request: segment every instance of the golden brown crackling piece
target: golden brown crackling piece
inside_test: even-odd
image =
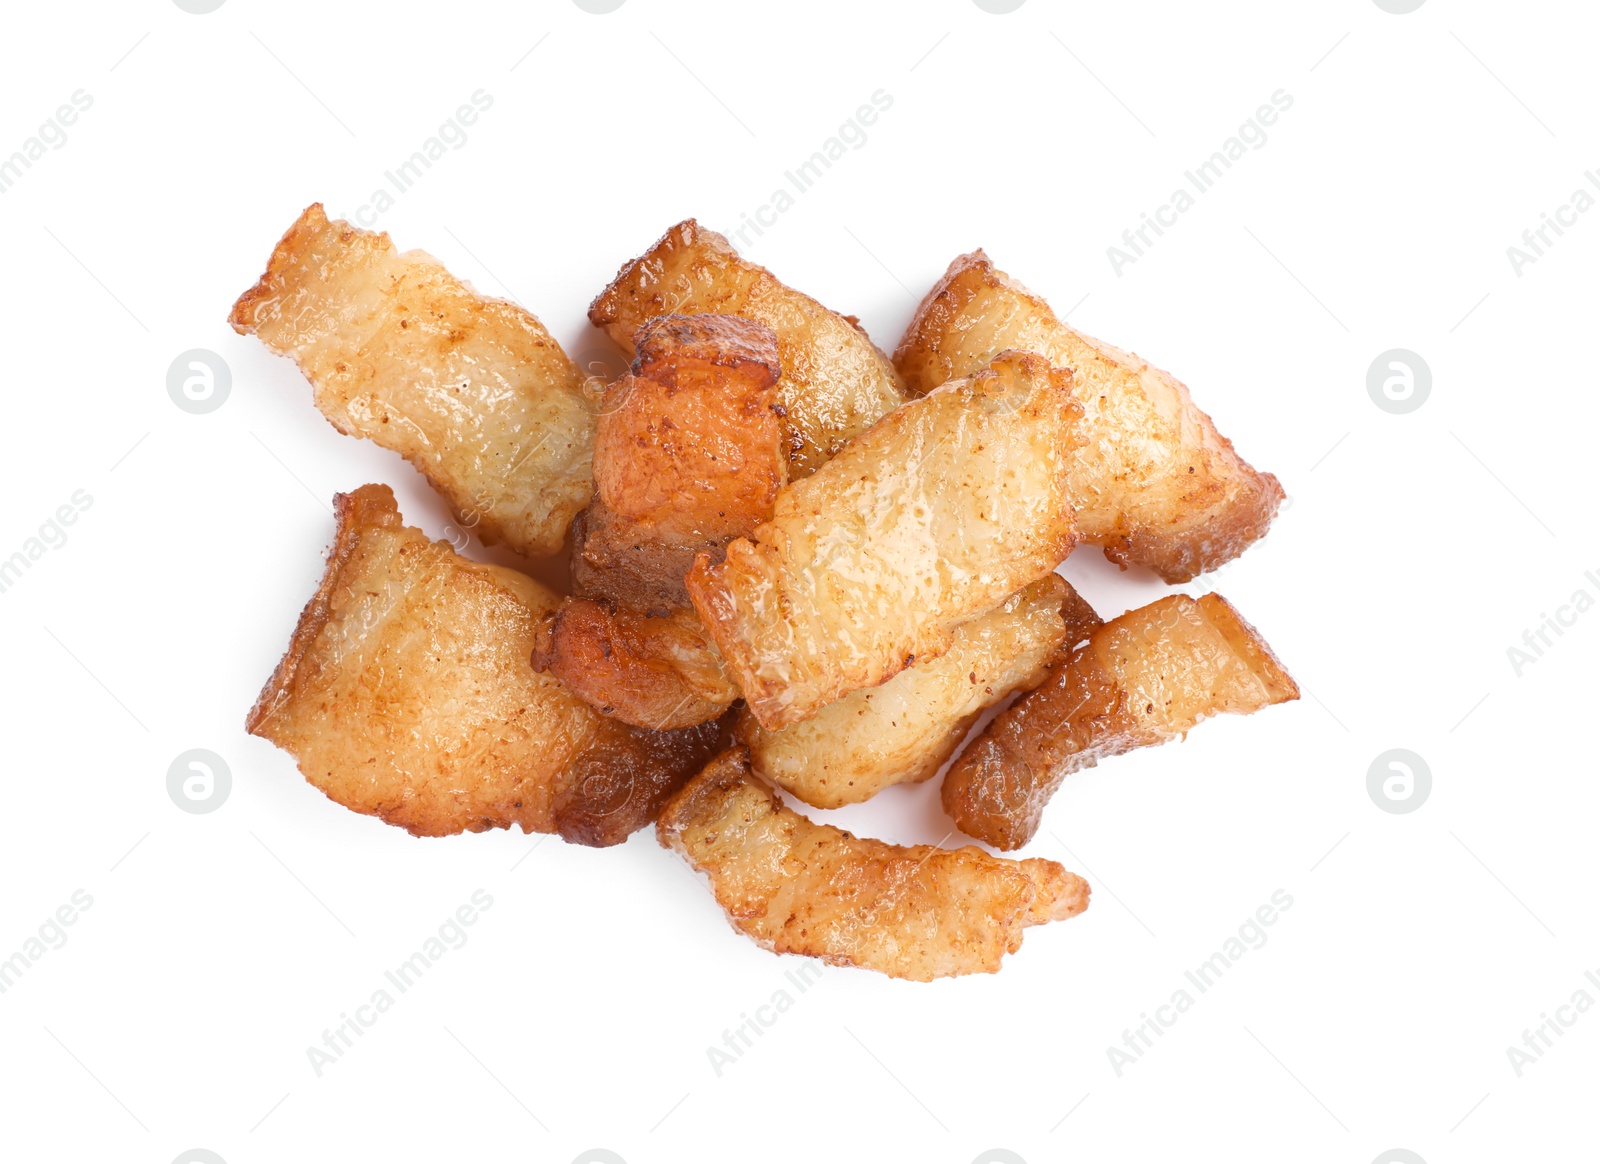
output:
[[[602,600],[571,598],[539,624],[532,659],[533,668],[555,675],[574,693],[601,712],[635,726],[665,731],[691,726],[718,718],[740,695],[692,609],[652,615]]]
[[[312,385],[316,406],[340,432],[372,440],[409,460],[450,504],[459,522],[487,545],[502,544],[525,555],[551,555],[561,548],[566,529],[592,493],[591,461],[597,404],[576,367],[536,318],[513,303],[481,296],[422,251],[398,253],[388,236],[327,219],[319,203],[305,211],[279,242],[260,281],[235,302],[229,321],[239,334],[255,334],[273,353],[291,356]]]
[[[747,710],[740,717],[734,735],[750,749],[753,769],[761,776],[814,807],[833,808],[866,800],[889,785],[923,781],[933,776],[956,749],[982,711],[1017,691],[1037,686],[1067,633],[1061,607],[1073,591],[1062,577],[1050,573],[994,609],[960,626],[944,654],[914,664],[880,686],[854,691],[826,707],[809,720],[770,733]]]
[[[605,390],[597,432],[595,459],[597,496],[614,514],[629,521],[639,537],[666,542],[726,539],[744,532],[768,516],[777,492],[787,480],[777,411],[780,364],[776,337],[766,325],[730,315],[671,315],[651,319],[634,336],[635,359],[629,372]]]
[[[1017,861],[994,857],[971,845],[954,851],[926,845],[896,846],[814,822],[783,805],[777,795],[753,777],[743,748],[722,753],[670,800],[657,823],[658,839],[708,876],[712,892],[734,926],[770,951],[814,956],[832,964],[855,966],[914,981],[999,970],[1003,955],[1019,950],[1025,927],[1074,916],[1088,907],[1089,885],[1057,863],[1041,859]]]
[[[1036,834],[1044,807],[1068,774],[1095,765],[1099,759],[1174,739],[1215,713],[1249,714],[1271,705],[1299,698],[1299,689],[1256,630],[1221,596],[1211,593],[1199,599],[1174,594],[1104,623],[1054,666],[1048,679],[994,719],[948,770],[941,792],[945,809],[964,833],[1007,851],[1025,845]]]
[[[426,837],[515,825],[589,845],[614,845],[653,819],[666,797],[727,741],[721,722],[677,732],[645,732],[596,713],[550,676],[536,674],[527,666],[537,621],[560,601],[532,579],[509,569],[469,561],[403,523],[388,486],[369,485],[335,498],[338,526],[321,584],[301,615],[288,649],[247,719],[246,729],[291,753],[308,780],[336,802]]]
[[[918,660],[946,651],[957,628],[1053,570],[1074,544],[1074,523],[1066,489],[1067,466],[1083,411],[1072,397],[1071,374],[1034,355],[1005,352],[989,367],[905,405],[854,440],[820,471],[780,492],[771,521],[730,544],[720,564],[702,554],[688,578],[689,594],[758,721],[770,731],[803,721],[851,691],[880,684]]]
[[[689,605],[683,580],[699,551],[719,552],[731,538],[748,533],[769,516],[778,491],[787,480],[777,388],[780,369],[777,339],[765,324],[731,316],[675,315],[650,319],[634,336],[635,357],[631,370],[605,390],[593,458],[597,495],[584,515],[574,545],[574,583],[580,595],[603,596],[640,609]]]
[[[725,238],[689,219],[670,228],[645,254],[627,263],[589,308],[590,321],[631,352],[634,333],[647,320],[658,315],[712,313],[745,317],[766,324],[776,333],[783,372],[778,391],[785,416],[790,478],[799,479],[816,470],[851,439],[907,399],[907,394],[889,359],[873,343],[852,317],[842,316],[779,281],[767,269],[742,259]]]
[[[1285,494],[1276,477],[1253,470],[1194,403],[1185,384],[1137,357],[1079,332],[1058,320],[1046,302],[997,269],[980,250],[957,258],[923,300],[895,354],[895,365],[912,391],[922,393],[983,366],[998,352],[1009,348],[1035,352],[1075,372],[1075,387],[1086,411],[1086,440],[1073,457],[1072,498],[1083,540],[1102,547],[1106,558],[1124,567],[1131,563],[1148,567],[1174,584],[1230,561],[1266,532]]]

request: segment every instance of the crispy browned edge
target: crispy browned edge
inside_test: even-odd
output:
[[[665,250],[698,247],[715,254],[725,261],[740,263],[753,270],[765,272],[770,279],[782,283],[766,268],[743,257],[725,236],[698,223],[697,219],[690,217],[670,226],[644,252],[622,263],[611,282],[595,296],[588,309],[588,318],[596,328],[606,329],[621,318],[621,301],[624,296],[637,297],[638,272]],[[840,315],[865,337],[871,339],[855,316]]]
[[[1233,559],[1266,534],[1286,493],[1275,475],[1258,471],[1235,450],[1231,439],[1220,432],[1208,413],[1196,406],[1186,384],[1170,376],[1203,427],[1220,442],[1217,454],[1233,461],[1239,479],[1248,486],[1225,508],[1215,513],[1205,527],[1179,536],[1160,536],[1141,529],[1100,546],[1105,557],[1125,570],[1130,563],[1146,566],[1172,585],[1186,582]],[[936,366],[937,344],[930,341],[930,334],[941,330],[943,318],[960,311],[977,295],[977,283],[1000,287],[1026,300],[1050,321],[1061,322],[1045,300],[999,272],[982,248],[955,258],[920,303],[893,354],[893,364],[910,392],[920,396],[944,383],[944,370]]]
[[[945,811],[963,832],[1007,852],[1024,846],[1038,833],[1044,809],[1069,774],[1098,765],[1098,759],[1169,741],[1169,734],[1151,738],[1136,729],[1136,722],[1127,710],[1125,690],[1089,653],[1085,640],[1108,621],[1081,622],[1078,632],[1071,631],[1069,613],[1069,635],[1045,679],[990,722],[948,769],[940,793]],[[1247,662],[1267,691],[1266,707],[1300,698],[1300,688],[1258,631],[1221,594],[1209,593],[1194,601],[1206,608],[1213,626]]]
[[[1061,612],[1066,630],[1065,638],[1052,663],[1069,656],[1076,647],[1087,639],[1103,622],[1099,615],[1074,587],[1068,582],[1061,608]]]
[[[781,375],[776,333],[764,323],[738,315],[712,314],[665,314],[650,318],[637,329],[633,339],[635,355],[631,368],[633,374],[651,379],[650,370],[659,366],[674,372],[677,360],[698,361],[722,367],[756,364],[765,366],[774,385]]]
[[[306,248],[300,240],[313,238],[331,224],[321,202],[314,202],[302,212],[280,238],[270,254],[266,270],[256,283],[240,295],[231,308],[228,318],[229,325],[240,335],[254,334],[256,321],[255,308],[258,302],[274,299],[275,291],[296,259]],[[345,231],[355,234],[358,229],[345,222]]]
[[[355,550],[363,531],[372,528],[398,529],[404,526],[391,489],[387,485],[367,484],[349,493],[336,493],[333,500],[337,528],[327,555],[324,572],[317,589],[301,612],[287,649],[250,710],[245,723],[246,732],[256,736],[281,704],[289,700],[298,669],[329,619],[333,595],[339,584],[344,567]]]

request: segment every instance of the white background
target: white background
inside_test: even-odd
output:
[[[228,1161],[570,1160],[599,1146],[627,1161],[970,1160],[999,1147],[1024,1160],[1370,1161],[1395,1146],[1441,1162],[1592,1158],[1600,1012],[1589,1012],[1518,1078],[1505,1052],[1600,970],[1592,735],[1599,613],[1587,613],[1518,677],[1506,651],[1600,570],[1593,506],[1595,270],[1600,214],[1586,215],[1519,277],[1505,251],[1600,168],[1589,6],[1433,1],[1400,16],[1371,3],[1027,4],[998,16],[964,0],[767,6],[634,0],[603,16],[562,1],[444,4],[234,0],[203,16],[159,0],[7,8],[0,156],[16,148],[80,88],[94,105],[0,200],[8,384],[0,558],[16,550],[79,489],[93,504],[0,600],[8,777],[0,837],[0,959],[81,888],[94,904],[0,1001],[0,1158],[168,1162],[197,1145]],[[241,722],[321,572],[332,494],[372,480],[393,484],[407,519],[440,536],[449,514],[399,458],[331,430],[293,367],[225,327],[226,310],[306,203],[349,215],[477,89],[494,105],[381,221],[402,247],[424,247],[487,293],[515,296],[581,359],[606,358],[583,313],[617,267],[686,215],[728,231],[881,88],[894,105],[747,253],[893,346],[920,296],[956,254],[979,245],[1083,328],[1176,372],[1250,461],[1279,475],[1292,499],[1266,541],[1209,580],[1263,630],[1308,697],[1071,778],[1028,853],[1061,860],[1094,884],[1084,917],[1034,931],[1001,974],[919,985],[838,969],[798,995],[779,960],[732,933],[700,884],[646,832],[606,852],[503,833],[421,841],[330,804]],[[306,1053],[478,888],[494,903],[455,949],[319,1079]],[[1294,106],[1143,258],[1116,274],[1105,252],[1280,88]],[[1120,1077],[1106,1054],[1280,888],[1294,904],[1248,955]],[[832,816],[896,842],[939,842],[949,830],[931,785]],[[232,796],[210,816],[181,813],[166,794],[167,765],[189,748],[214,749],[232,767]],[[189,348],[213,349],[232,367],[232,395],[211,415],[185,414],[166,395],[167,366]],[[1408,816],[1379,811],[1365,788],[1373,757],[1400,746],[1427,759],[1432,796]],[[1409,416],[1380,411],[1365,390],[1369,363],[1396,346],[1425,357],[1433,394]],[[1084,549],[1064,569],[1107,617],[1167,590]],[[706,1049],[783,987],[795,1004],[720,1078]]]

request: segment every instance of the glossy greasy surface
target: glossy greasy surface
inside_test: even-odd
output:
[[[779,417],[775,411],[780,366],[776,339],[769,328],[751,321],[727,316],[669,316],[653,319],[636,335],[634,368],[606,390],[598,426],[595,457],[597,494],[612,512],[631,521],[640,536],[656,539],[717,539],[746,531],[768,516],[778,490],[786,481]]]
[[[849,440],[908,398],[894,368],[853,319],[842,316],[779,281],[764,268],[740,258],[726,239],[689,219],[671,228],[648,252],[626,264],[590,307],[590,320],[631,353],[635,331],[650,318],[661,315],[712,313],[745,317],[763,323],[776,333],[783,374],[779,389],[789,446],[789,476],[796,480],[816,470]]]
[[[928,780],[954,751],[980,713],[1017,690],[1037,686],[1067,633],[1060,609],[1070,587],[1059,575],[1049,574],[993,610],[960,626],[945,653],[913,665],[880,686],[853,691],[808,720],[772,733],[763,728],[747,710],[739,720],[735,736],[749,748],[755,772],[814,807],[831,808],[868,799],[887,785]]]
[[[539,626],[533,658],[534,668],[555,675],[572,691],[602,713],[640,727],[667,730],[700,724],[719,716],[740,696],[722,661],[692,609],[654,616],[604,601],[573,597]]]
[[[249,716],[247,729],[293,754],[306,778],[336,802],[425,836],[521,825],[525,831],[558,832],[568,839],[594,845],[615,844],[653,819],[665,797],[722,745],[720,724],[671,733],[643,732],[598,714],[549,676],[534,673],[528,664],[536,621],[560,600],[528,577],[504,568],[471,562],[402,522],[389,488],[373,484],[336,498],[338,527],[322,583],[300,618],[289,648]]]
[[[517,305],[479,295],[424,252],[397,253],[387,234],[367,232],[326,218],[320,205],[310,206],[277,245],[263,279],[236,302],[229,320],[240,334],[255,334],[271,351],[292,357],[313,386],[316,405],[336,428],[400,453],[450,502],[460,524],[484,541],[536,556],[557,553],[571,519],[590,497],[596,402],[583,386],[581,374],[537,319]]]
[[[1067,466],[1082,411],[1071,396],[1071,377],[1036,356],[1009,354],[969,379],[952,383],[889,414],[815,474],[781,491],[771,521],[730,544],[720,565],[703,556],[688,577],[690,595],[757,718],[769,730],[800,722],[851,691],[883,682],[916,661],[947,650],[955,629],[1054,569],[1072,547],[1074,526],[1066,491]]]
[[[1246,714],[1299,697],[1299,689],[1260,636],[1221,596],[1209,594],[1198,600],[1174,594],[1103,624],[1056,666],[1048,679],[994,719],[947,772],[942,791],[944,806],[963,832],[1003,849],[1016,849],[1036,833],[1044,807],[1068,774],[1094,765],[1098,759],[1172,740],[1215,713]]]
[[[1275,476],[1257,472],[1238,455],[1177,379],[1132,355],[1084,335],[1060,322],[1045,302],[995,268],[981,250],[956,259],[921,304],[895,355],[896,366],[913,392],[925,392],[985,365],[1000,350],[1017,349],[1035,352],[1074,372],[1075,389],[1085,408],[1086,441],[1074,454],[1071,490],[1081,535],[1115,563],[1147,565],[1169,582],[1181,582],[1232,559],[1266,531],[1284,494]]]
[[[777,796],[751,776],[742,748],[721,755],[670,800],[657,825],[658,838],[708,876],[713,893],[734,926],[771,951],[811,956],[916,981],[999,970],[1003,955],[1020,948],[1025,927],[1080,914],[1088,905],[1089,885],[1053,861],[996,859],[973,846],[950,850],[929,846],[897,846],[862,838],[811,820],[783,806]]]

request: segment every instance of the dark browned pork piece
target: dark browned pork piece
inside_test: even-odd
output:
[[[1197,600],[1174,594],[1067,639],[1074,646],[1054,665],[1047,680],[994,719],[949,769],[942,788],[943,806],[963,832],[1004,850],[1018,849],[1036,835],[1045,806],[1067,776],[1106,757],[1169,741],[1215,713],[1246,714],[1299,697],[1299,689],[1258,633],[1221,596],[1209,594]]]
[[[1071,497],[1082,539],[1101,548],[1114,563],[1146,565],[1169,582],[1182,582],[1233,559],[1266,532],[1285,494],[1275,476],[1254,471],[1192,400],[1186,385],[1135,356],[1085,335],[1059,321],[1046,302],[1000,271],[981,250],[957,258],[923,301],[895,352],[895,365],[911,390],[922,394],[983,367],[1001,350],[1031,351],[1074,371],[1074,387],[1085,409],[1085,440],[1072,457]]]
[[[702,723],[720,716],[740,695],[722,661],[692,609],[653,614],[622,607],[606,599],[570,598],[538,627],[532,659],[535,670],[550,672],[603,714],[657,730],[671,730]]]
[[[629,372],[608,387],[601,404],[594,454],[596,497],[584,516],[582,544],[575,547],[574,572],[578,593],[644,609],[688,606],[684,578],[701,550],[719,556],[729,540],[748,533],[770,516],[778,491],[787,480],[777,388],[780,366],[776,338],[767,326],[734,316],[671,316],[649,320],[634,337],[635,358]]]
[[[722,754],[669,801],[657,825],[658,839],[708,876],[713,894],[735,927],[769,950],[816,957],[830,963],[873,969],[892,977],[922,981],[949,976],[998,971],[1004,955],[1019,950],[1026,927],[1079,915],[1089,904],[1089,885],[1054,861],[998,859],[973,846],[952,850],[927,845],[899,846],[855,836],[832,826],[818,824],[783,805],[778,796],[751,775],[746,753],[737,747]]]
[[[649,320],[634,336],[635,359],[629,372],[608,388],[602,401],[594,459],[597,496],[577,522],[573,556],[574,596],[541,628],[532,665],[557,676],[590,705],[629,724],[656,730],[691,726],[718,717],[740,694],[690,604],[683,579],[700,552],[720,560],[727,542],[766,521],[787,475],[777,385],[780,370],[776,339],[768,327],[747,319],[714,315],[668,315]]]
[[[517,825],[591,846],[614,845],[654,819],[665,799],[726,743],[726,724],[716,722],[677,732],[646,732],[598,714],[551,677],[534,673],[527,665],[538,620],[557,606],[559,598],[519,572],[467,560],[403,522],[388,486],[369,485],[335,498],[338,526],[320,586],[300,617],[287,651],[248,717],[246,729],[291,753],[307,780],[339,804],[427,837]]]

